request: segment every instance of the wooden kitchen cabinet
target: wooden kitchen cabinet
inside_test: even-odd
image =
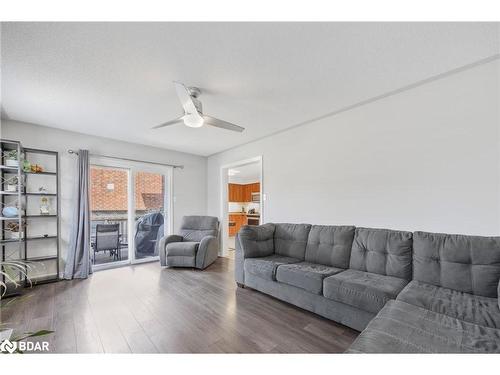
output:
[[[247,224],[247,218],[246,214],[229,214],[229,222],[233,222],[236,224],[233,226],[229,226],[229,235],[230,237],[235,236],[242,226]]]
[[[229,185],[228,183],[228,198],[229,202],[244,202],[244,196],[243,185],[235,184],[230,183]]]
[[[260,183],[251,183],[253,184],[248,184],[250,190],[250,194],[253,193],[259,193],[260,191]]]
[[[236,199],[236,194],[235,192],[237,188],[236,186],[238,185],[230,183],[228,185],[228,198],[229,202],[236,202],[235,197]]]
[[[243,196],[244,202],[251,202],[251,184],[246,184],[248,185],[242,185],[243,189]]]
[[[251,195],[252,193],[256,193],[260,192],[260,183],[245,184],[245,185],[229,183],[228,186],[228,198],[229,202],[237,202],[241,203],[246,202],[252,202]]]

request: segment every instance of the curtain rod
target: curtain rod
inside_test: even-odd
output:
[[[167,166],[175,168],[183,169],[185,167],[182,165],[176,165],[164,163],[156,162],[141,160],[126,158],[112,156],[108,155],[96,154],[89,154],[90,156],[97,157],[109,158],[134,162],[146,163],[158,165]],[[68,151],[69,154],[73,154],[78,155],[78,152],[70,149]]]

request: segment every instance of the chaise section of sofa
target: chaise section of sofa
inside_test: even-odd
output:
[[[498,303],[498,285],[500,277],[500,238],[443,234],[422,232],[415,232],[413,247],[413,279],[398,295],[395,301],[389,301],[353,344],[348,351],[365,353],[388,352],[500,352],[500,309]]]
[[[500,329],[500,310],[498,306],[498,299],[480,296],[475,295],[437,286],[420,282],[414,280],[408,284],[402,292],[397,296],[397,300],[438,313],[444,314],[461,320],[467,322],[487,327]]]
[[[438,313],[397,300],[390,300],[357,338],[346,353],[496,353],[500,352],[500,330],[466,322],[443,314]]]

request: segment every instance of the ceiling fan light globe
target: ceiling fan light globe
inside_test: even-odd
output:
[[[193,115],[187,115],[183,117],[184,124],[187,126],[195,128],[198,128],[203,126],[204,122],[203,118],[201,116]]]

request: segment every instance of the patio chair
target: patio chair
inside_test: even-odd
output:
[[[110,251],[110,255],[113,255],[117,260],[121,260],[121,256],[119,234],[119,224],[96,224],[96,235],[95,240],[93,244],[94,255],[93,260],[95,265],[95,260],[96,254],[102,251]]]

